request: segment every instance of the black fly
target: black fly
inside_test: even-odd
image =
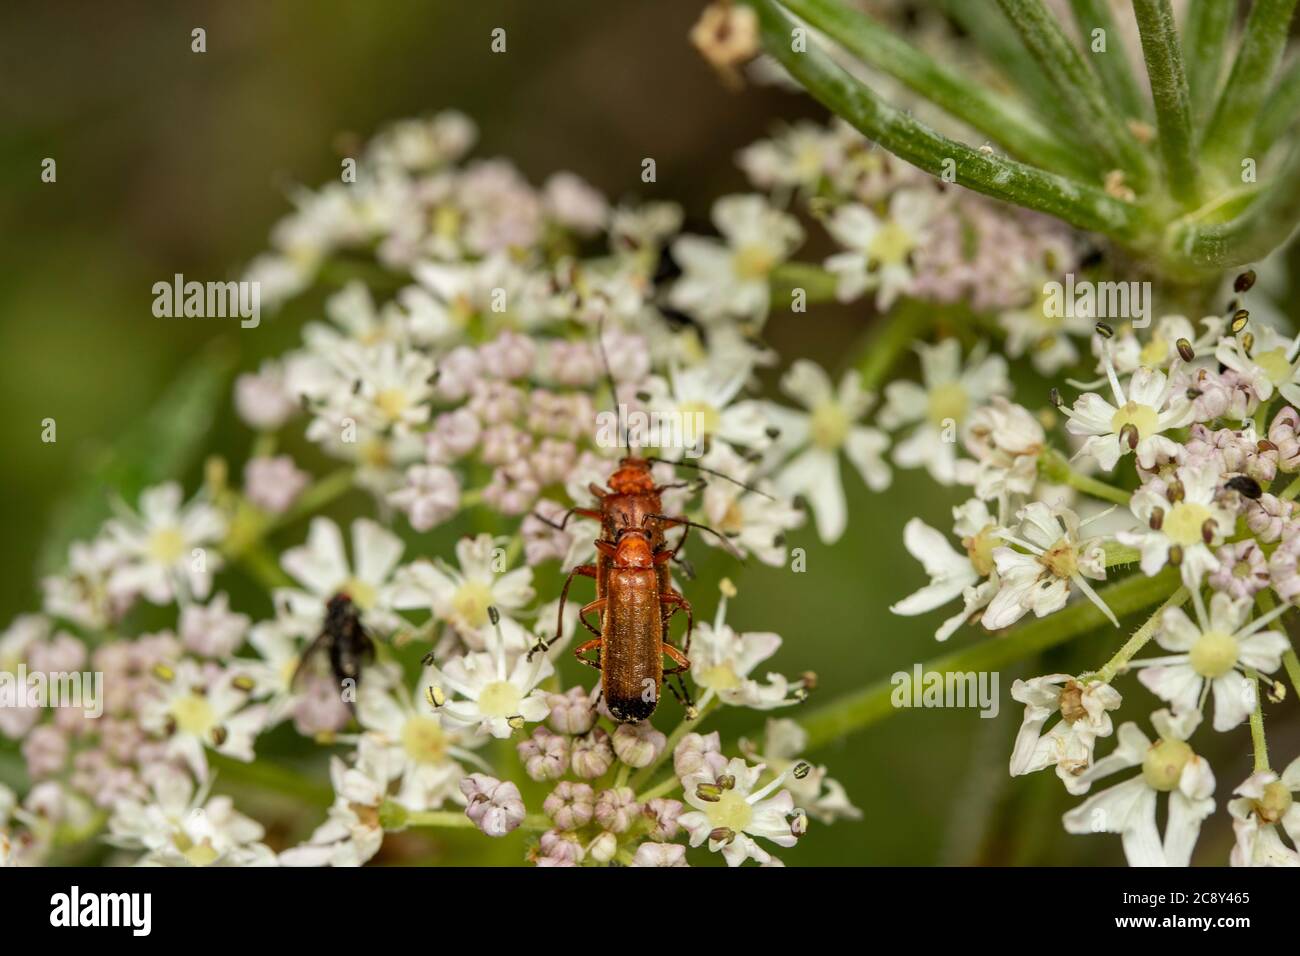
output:
[[[361,622],[359,610],[348,595],[340,593],[331,597],[326,606],[326,613],[321,632],[303,654],[291,682],[291,686],[297,682],[299,676],[315,653],[327,648],[331,673],[341,685],[346,681],[352,681],[354,689],[359,684],[363,665],[374,660],[375,643]]]

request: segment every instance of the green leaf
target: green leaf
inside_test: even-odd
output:
[[[235,362],[232,348],[215,345],[186,364],[160,399],[89,466],[74,491],[55,506],[50,526],[39,555],[38,565],[41,575],[52,573],[65,566],[69,544],[92,535],[110,514],[110,498],[115,494],[132,503],[145,487],[179,477],[198,459],[218,409],[228,394],[228,386]]]

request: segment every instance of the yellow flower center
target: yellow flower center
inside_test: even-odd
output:
[[[387,443],[379,439],[373,439],[367,441],[360,446],[358,456],[362,463],[377,469],[387,468],[391,463],[391,456]]]
[[[1277,386],[1287,382],[1292,377],[1293,369],[1291,364],[1287,359],[1285,347],[1280,347],[1254,356],[1253,362],[1263,370],[1273,385]]]
[[[741,684],[741,679],[729,663],[723,663],[702,670],[697,679],[698,683],[706,688],[717,691],[734,689]]]
[[[454,615],[467,626],[476,629],[486,624],[489,619],[488,609],[491,604],[491,592],[489,586],[481,581],[467,580],[458,588],[452,602]]]
[[[522,698],[518,688],[508,681],[495,681],[485,685],[478,698],[479,709],[485,716],[507,718],[518,714]]]
[[[991,533],[996,530],[996,525],[988,524],[977,535],[963,539],[962,543],[965,548],[975,570],[981,577],[986,576],[993,570],[995,564],[992,554],[993,550],[1003,544],[1002,540]]]
[[[1166,340],[1157,335],[1140,350],[1139,361],[1141,365],[1149,367],[1157,367],[1163,363],[1168,355],[1168,344]]]
[[[838,450],[844,443],[849,433],[851,423],[848,416],[840,405],[832,400],[823,403],[813,410],[810,421],[810,432],[812,441],[817,447],[830,451]]]
[[[717,803],[709,803],[706,813],[714,829],[725,828],[739,834],[752,822],[753,810],[742,794],[734,790],[728,790],[723,792]]]
[[[1227,674],[1237,663],[1239,652],[1238,642],[1233,635],[1220,631],[1209,631],[1202,634],[1193,646],[1189,655],[1189,661],[1193,669],[1204,678],[1214,679]]]
[[[1131,424],[1137,429],[1139,441],[1158,432],[1158,412],[1150,406],[1130,401],[1118,409],[1112,418],[1111,425],[1112,433],[1120,434],[1126,426]]]
[[[416,715],[408,718],[403,727],[401,737],[404,750],[413,762],[425,764],[438,764],[444,759],[447,751],[447,737],[439,722],[430,717]]]
[[[1039,557],[1039,562],[1058,578],[1068,579],[1078,572],[1078,564],[1077,553],[1074,547],[1067,542],[1063,541]]]
[[[941,428],[949,418],[956,423],[960,423],[965,417],[968,410],[969,396],[964,386],[959,382],[949,382],[932,388],[928,395],[928,418],[931,424]]]
[[[363,611],[370,610],[376,606],[378,595],[375,586],[351,576],[342,586],[340,590],[349,596],[355,605]]]
[[[174,564],[182,558],[185,548],[185,540],[180,528],[173,526],[167,526],[155,530],[149,538],[147,548],[149,556],[159,564],[168,565]]]
[[[1190,746],[1184,740],[1162,740],[1158,741],[1148,749],[1142,764],[1144,781],[1156,791],[1168,792],[1174,790],[1177,786],[1184,767],[1194,754]]]
[[[193,866],[207,866],[213,863],[220,855],[207,838],[196,844],[184,831],[178,831],[173,838],[173,845]]]
[[[1167,537],[1174,543],[1183,547],[1188,547],[1203,541],[1203,529],[1206,521],[1211,520],[1213,516],[1206,505],[1184,502],[1179,502],[1172,507],[1164,519],[1162,529]]]
[[[684,403],[680,407],[680,412],[684,418],[688,416],[698,416],[699,426],[705,436],[717,433],[721,423],[721,414],[715,405],[697,401]]]
[[[737,249],[733,258],[733,269],[739,278],[748,280],[764,278],[776,264],[775,257],[767,247],[759,244],[748,244]]]
[[[1294,801],[1292,794],[1281,781],[1275,781],[1265,786],[1262,798],[1255,802],[1256,811],[1261,821],[1267,824],[1274,824],[1280,821],[1290,810]]]
[[[206,697],[191,692],[178,697],[172,702],[170,713],[180,731],[188,735],[205,736],[215,723],[215,715]]]
[[[873,237],[867,250],[870,259],[884,266],[894,266],[903,264],[916,245],[915,238],[902,226],[892,221],[884,224]]]
[[[375,396],[374,402],[376,406],[386,418],[392,421],[398,421],[410,405],[409,397],[403,388],[390,388],[379,391]]]

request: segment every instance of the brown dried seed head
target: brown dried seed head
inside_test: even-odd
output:
[[[1072,724],[1086,716],[1086,711],[1082,704],[1083,687],[1078,681],[1071,680],[1063,688],[1060,695],[1059,706],[1062,717],[1067,723]]]

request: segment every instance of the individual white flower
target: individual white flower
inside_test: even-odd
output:
[[[1106,575],[1105,552],[1098,538],[1080,539],[1081,524],[1077,515],[1068,508],[1053,509],[1041,502],[1032,502],[1018,512],[1019,527],[1016,535],[1004,532],[1002,538],[1024,550],[1003,546],[994,549],[993,556],[998,572],[999,586],[982,617],[982,624],[991,631],[1008,626],[1031,611],[1039,618],[1065,606],[1073,587],[1078,589],[1118,627],[1118,620],[1086,579],[1104,580]]]
[[[786,784],[797,804],[822,823],[829,824],[839,819],[857,820],[862,818],[862,811],[851,803],[842,785],[828,776],[828,769],[824,766],[800,765],[799,757],[807,747],[807,733],[796,721],[786,718],[769,718],[766,723],[762,751],[742,738],[741,749],[748,761],[765,765],[773,774],[783,774],[790,771]]]
[[[416,464],[406,470],[406,485],[386,496],[389,503],[406,513],[413,529],[425,532],[454,516],[460,506],[461,488],[457,475],[448,468],[438,465]]]
[[[107,537],[102,536],[87,542],[73,542],[69,548],[68,562],[65,569],[42,580],[44,612],[55,617],[60,617],[93,631],[104,630],[119,619],[131,605],[134,595],[114,592],[111,586],[112,576],[119,562],[119,551]]]
[[[971,414],[962,435],[965,447],[975,460],[961,460],[956,463],[956,476],[960,483],[973,486],[975,496],[984,500],[1006,502],[1012,494],[1031,495],[1038,482],[1038,462],[1046,447],[1046,438],[1042,425],[1035,416],[1022,406],[1010,402],[1002,396],[994,396],[989,403],[976,409]]]
[[[697,455],[701,443],[722,441],[735,446],[759,447],[767,443],[768,422],[762,402],[735,400],[752,374],[756,357],[752,351],[724,359],[716,357],[687,368],[673,367],[667,380],[655,378],[649,385],[649,411],[658,415],[660,421],[681,421],[682,441],[676,444],[665,442],[661,434],[659,446],[664,457],[674,459],[684,453],[687,439],[694,438]],[[653,443],[638,441],[634,431],[630,437],[633,444],[649,445]]]
[[[819,537],[827,544],[839,540],[847,525],[846,502],[840,474],[839,454],[842,450],[872,491],[882,491],[890,484],[891,472],[881,456],[888,444],[888,438],[876,429],[857,424],[872,403],[872,396],[862,390],[858,372],[849,371],[836,390],[825,372],[811,360],[797,360],[782,380],[782,390],[805,406],[806,413],[768,403],[766,411],[778,429],[777,445],[780,452],[793,453],[773,479],[778,492],[789,496],[802,495],[814,511]]]
[[[1284,843],[1278,832],[1279,826],[1286,832],[1294,846],[1300,847],[1300,801],[1295,800],[1295,794],[1300,791],[1300,757],[1290,763],[1280,776],[1271,770],[1258,771],[1250,776],[1235,792],[1239,797],[1229,802],[1236,841],[1230,856],[1231,866],[1300,866],[1300,852]]]
[[[673,256],[685,272],[670,290],[669,301],[673,306],[708,322],[729,318],[765,320],[770,306],[770,274],[803,240],[803,230],[794,218],[771,207],[763,197],[754,195],[720,197],[713,206],[712,219],[725,241],[694,236],[682,236],[672,245]]]
[[[367,155],[378,164],[392,164],[406,170],[423,171],[460,159],[472,148],[477,137],[477,127],[471,119],[456,110],[446,110],[432,116],[400,120],[391,124],[374,137],[367,145]]]
[[[1215,551],[1235,526],[1235,515],[1217,501],[1218,470],[1209,466],[1184,466],[1178,468],[1169,482],[1151,482],[1134,493],[1130,501],[1130,510],[1146,527],[1117,533],[1116,538],[1122,544],[1137,548],[1141,551],[1140,566],[1145,575],[1153,576],[1170,563],[1180,566],[1183,581],[1190,589],[1198,587],[1204,575],[1218,569],[1220,564]]]
[[[231,798],[225,795],[208,798],[206,788],[197,790],[188,775],[166,764],[156,764],[146,770],[151,799],[143,800],[128,795],[117,801],[109,820],[107,842],[118,847],[145,851],[138,865],[178,866],[276,866],[276,856],[262,841],[265,832],[262,825],[235,810]]]
[[[140,495],[140,514],[128,514],[107,523],[105,533],[118,551],[120,563],[111,574],[109,590],[119,596],[141,594],[154,604],[166,604],[175,599],[205,598],[210,591],[213,573],[220,565],[220,556],[215,546],[225,533],[225,520],[217,509],[200,498],[183,505],[181,485],[170,482],[147,489]]]
[[[758,665],[772,656],[781,645],[781,638],[776,633],[766,632],[736,633],[725,621],[728,601],[725,590],[720,598],[713,624],[701,623],[695,630],[689,653],[692,679],[704,691],[697,704],[702,708],[716,697],[725,704],[767,710],[799,702],[805,698],[802,681],[790,682],[782,675],[769,672],[765,684],[749,676]]]
[[[838,167],[844,161],[845,145],[843,139],[833,127],[809,121],[801,121],[792,124],[767,140],[761,140],[741,150],[737,158],[737,163],[755,185],[764,190],[781,187],[813,192],[828,170]]]
[[[910,519],[904,528],[904,545],[910,554],[920,562],[931,582],[890,607],[891,612],[903,616],[916,616],[938,608],[961,596],[964,604],[962,611],[943,622],[934,635],[937,640],[944,641],[977,612],[986,607],[998,589],[993,550],[1001,542],[1001,530],[983,500],[973,499],[952,511],[956,522],[954,529],[961,539],[965,554],[953,548],[945,535],[916,518]]]
[[[757,836],[783,847],[792,847],[798,842],[790,818],[795,812],[793,798],[789,790],[782,789],[774,796],[769,796],[785,783],[785,774],[781,774],[760,789],[755,788],[765,768],[761,765],[750,767],[743,758],[734,758],[727,764],[725,773],[715,777],[708,772],[691,775],[683,780],[685,801],[696,809],[680,816],[678,822],[688,832],[691,846],[697,847],[707,841],[711,852],[721,851],[728,866],[738,866],[750,858],[764,865],[772,861],[770,854],[753,839]]]
[[[1011,776],[1025,775],[1053,765],[1068,791],[1077,795],[1085,792],[1091,784],[1080,776],[1092,765],[1096,738],[1110,736],[1113,728],[1109,711],[1117,709],[1121,702],[1121,695],[1108,684],[1098,681],[1083,683],[1066,674],[1052,674],[1025,681],[1016,679],[1011,689],[1011,697],[1026,707],[1010,760]],[[1061,718],[1045,734],[1043,729],[1055,713]]]
[[[266,725],[268,711],[264,705],[250,703],[255,683],[248,674],[236,666],[214,674],[201,672],[195,661],[183,660],[173,668],[161,664],[156,670],[158,693],[140,703],[140,724],[145,729],[163,739],[167,755],[182,759],[201,782],[208,779],[207,749],[246,762],[254,760],[253,742]]]
[[[1282,336],[1274,329],[1264,324],[1252,323],[1250,332],[1220,338],[1214,357],[1221,364],[1237,373],[1241,382],[1252,389],[1261,401],[1268,401],[1276,390],[1288,401],[1294,403],[1300,402],[1300,369],[1295,360],[1300,347],[1300,338],[1293,341]]]
[[[504,739],[526,724],[540,722],[549,714],[546,691],[537,686],[555,671],[548,655],[534,654],[531,661],[527,652],[508,653],[499,623],[488,631],[488,651],[472,651],[441,666],[430,664],[422,682],[430,687],[429,697],[438,707],[441,715],[450,722]],[[448,690],[458,696],[450,698]]]
[[[1107,354],[1105,361],[1115,403],[1111,404],[1096,393],[1087,392],[1077,398],[1072,408],[1060,407],[1069,420],[1066,427],[1071,434],[1088,437],[1075,457],[1092,457],[1104,471],[1112,471],[1123,455],[1133,451],[1140,466],[1146,470],[1154,469],[1158,457],[1171,458],[1177,455],[1178,445],[1162,433],[1188,425],[1194,418],[1192,403],[1181,391],[1174,388],[1173,375],[1145,367],[1138,368],[1131,377],[1127,391],[1122,387]]]
[[[869,289],[876,289],[876,308],[885,310],[910,289],[914,277],[910,262],[912,252],[926,242],[930,224],[934,218],[936,193],[928,189],[899,189],[890,197],[888,214],[882,218],[863,205],[855,203],[839,206],[827,223],[827,232],[847,250],[825,260],[825,268],[837,277],[837,297],[844,302],[852,301]]]
[[[805,514],[789,501],[774,494],[768,481],[753,482],[755,466],[724,444],[718,442],[701,461],[702,465],[733,480],[709,478],[703,491],[702,504],[706,523],[720,533],[743,554],[752,554],[765,564],[778,567],[784,564],[787,553],[785,533],[804,524]],[[711,545],[719,543],[711,536],[705,535],[702,539]]]
[[[411,695],[403,689],[366,684],[358,692],[357,717],[362,727],[377,743],[390,751],[386,758],[388,772],[399,784],[393,799],[410,811],[437,809],[449,798],[458,799],[458,782],[466,773],[460,762],[467,762],[488,769],[468,748],[480,745],[484,739],[444,721],[441,712],[433,708],[428,696],[432,685],[426,678]]]
[[[1105,832],[1120,834],[1126,858],[1130,866],[1188,866],[1202,822],[1214,811],[1214,777],[1209,764],[1185,743],[1201,719],[1195,710],[1176,716],[1163,709],[1152,714],[1152,723],[1160,736],[1153,744],[1132,721],[1119,727],[1117,749],[1078,776],[1079,783],[1087,785],[1114,772],[1140,766],[1140,774],[1092,796],[1062,817],[1067,832],[1078,834]],[[1166,829],[1162,838],[1157,826],[1157,806],[1160,793],[1169,793]]]
[[[359,742],[355,763],[350,766],[337,756],[331,758],[330,771],[335,797],[326,821],[317,828],[307,842],[280,854],[280,863],[285,866],[360,866],[377,854],[385,835],[380,811],[387,798],[387,791],[396,771],[393,751],[364,734]]]
[[[952,484],[957,478],[957,441],[971,411],[1009,388],[1005,359],[997,355],[984,355],[981,350],[973,353],[966,368],[962,367],[960,342],[953,337],[930,347],[920,343],[917,348],[921,363],[921,383],[902,380],[891,382],[885,389],[885,403],[877,417],[879,424],[892,432],[909,425],[916,425],[893,449],[893,461],[903,468],[926,467],[933,479],[942,484]]]
[[[375,348],[366,350],[353,369],[353,384],[342,410],[364,427],[404,434],[427,423],[431,415],[436,367],[432,358],[420,351],[394,343],[382,343]]]
[[[356,519],[351,526],[352,560],[350,565],[339,526],[329,518],[317,517],[311,521],[306,544],[287,549],[281,557],[281,566],[300,584],[302,589],[281,589],[276,592],[277,603],[285,604],[293,615],[318,621],[323,620],[327,602],[338,594],[346,594],[360,611],[366,624],[387,631],[397,627],[401,620],[392,611],[395,588],[391,578],[405,548],[401,539],[372,520],[364,518]]]
[[[1291,647],[1288,637],[1280,632],[1262,629],[1287,609],[1285,604],[1251,621],[1252,599],[1235,599],[1220,591],[1212,595],[1208,616],[1198,588],[1191,591],[1197,620],[1193,622],[1181,608],[1171,607],[1163,613],[1155,637],[1160,646],[1175,653],[1171,656],[1134,661],[1131,666],[1140,667],[1139,680],[1177,712],[1202,709],[1208,690],[1213,690],[1215,712],[1213,724],[1216,731],[1228,731],[1242,724],[1257,704],[1255,683],[1242,671],[1247,668],[1270,674],[1280,668],[1282,655]]]

